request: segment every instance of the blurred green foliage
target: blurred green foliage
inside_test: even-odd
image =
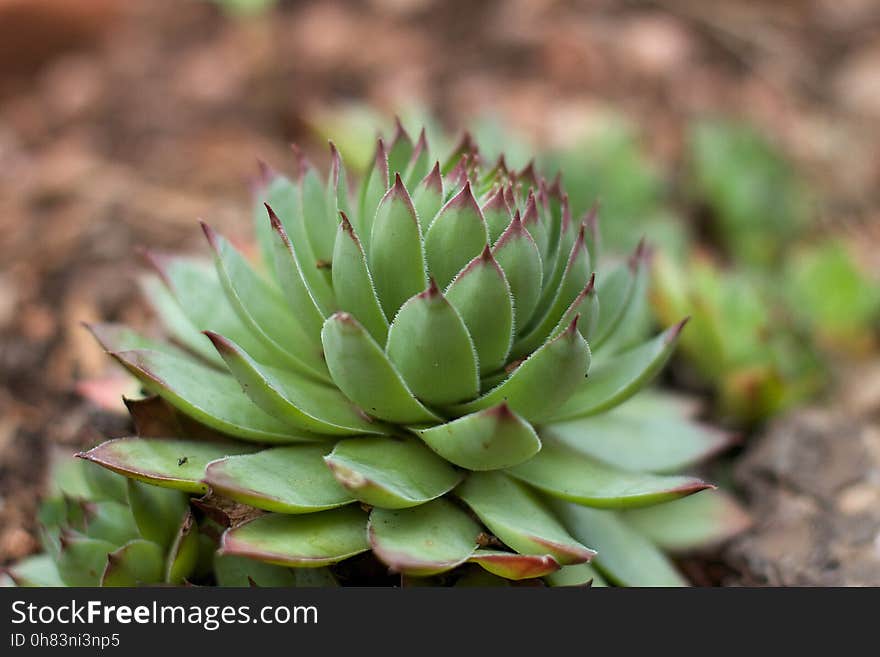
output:
[[[232,14],[243,15],[260,13],[277,4],[278,0],[207,0],[221,6],[224,10]]]

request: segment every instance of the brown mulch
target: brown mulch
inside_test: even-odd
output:
[[[651,2],[521,0],[478,3],[431,0],[372,0],[368,2],[284,2],[276,15],[237,22],[227,20],[213,5],[192,0],[0,0],[0,327],[0,564],[35,549],[33,517],[49,446],[79,447],[127,430],[124,420],[98,410],[75,394],[76,382],[106,376],[110,365],[78,323],[103,319],[143,324],[150,321],[134,290],[137,245],[190,250],[201,246],[194,220],[202,216],[236,238],[248,235],[248,182],[257,156],[280,165],[286,161],[286,142],[296,139],[316,147],[308,125],[321,110],[363,100],[387,112],[418,99],[453,127],[490,108],[542,144],[559,144],[590,127],[590,118],[611,105],[640,123],[648,149],[674,172],[680,161],[683,129],[690,117],[706,112],[733,112],[753,120],[775,136],[827,195],[822,219],[859,230],[879,225],[880,163],[880,8],[871,0],[802,0],[783,3],[684,0]]]

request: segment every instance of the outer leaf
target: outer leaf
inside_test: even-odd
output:
[[[428,144],[424,126],[420,132],[418,140],[415,146],[407,169],[406,184],[410,187],[415,186],[429,171],[431,160],[430,150]],[[438,174],[439,172],[439,162],[438,164]]]
[[[61,551],[57,561],[58,572],[67,586],[76,587],[97,586],[99,582],[107,562],[107,555],[116,549],[116,545],[104,540],[88,538],[74,533],[63,533],[61,540]]]
[[[213,570],[219,586],[224,587],[246,587],[253,585],[260,587],[295,587],[297,582],[295,574],[290,568],[272,565],[251,559],[230,555],[216,555],[213,564]]]
[[[598,508],[621,508],[653,505],[688,495],[713,486],[693,477],[681,476],[663,476],[619,470],[588,457],[545,437],[540,453],[528,461],[507,470],[511,475],[555,497]]]
[[[78,456],[125,476],[153,485],[176,489],[191,493],[205,493],[209,489],[202,481],[207,463],[234,453],[244,453],[252,449],[245,445],[231,443],[217,444],[203,442],[159,439],[121,438],[108,441]]]
[[[494,244],[505,231],[511,222],[512,218],[512,213],[504,197],[503,187],[498,186],[494,192],[484,204],[482,208],[482,212],[486,222],[489,234],[490,243]]]
[[[255,454],[228,457],[209,464],[205,473],[205,482],[215,491],[234,500],[264,510],[295,514],[321,511],[345,505],[354,501],[353,497],[339,485],[323,460],[328,448],[308,445],[268,449]]]
[[[309,166],[304,173],[300,182],[302,190],[302,208],[305,231],[316,263],[327,264],[331,263],[332,255],[336,234],[338,215],[335,211],[335,207],[331,210],[328,206],[327,191],[323,182],[313,167]]]
[[[530,234],[523,226],[518,212],[516,212],[512,221],[493,246],[493,254],[504,272],[509,284],[513,298],[517,329],[526,325],[533,314],[539,299],[542,287],[542,262],[538,248]]]
[[[518,580],[543,577],[560,570],[560,565],[551,555],[523,555],[510,552],[489,550],[478,550],[469,558],[470,562],[478,564],[486,570],[491,573],[510,580]]]
[[[290,311],[281,293],[270,285],[252,270],[242,255],[235,250],[228,241],[218,235],[203,222],[203,230],[216,255],[215,260],[218,275],[230,303],[238,314],[240,319],[274,356],[273,362],[281,361],[287,366],[301,373],[323,380],[329,379],[318,348],[308,348],[308,336],[305,329]]]
[[[637,509],[623,513],[620,518],[663,549],[678,552],[703,548],[720,543],[746,529],[751,523],[750,517],[733,498],[720,491],[707,492],[646,509]]]
[[[397,423],[418,423],[439,421],[439,417],[425,407],[416,399],[382,349],[355,319],[347,313],[336,313],[326,321],[322,334],[325,356],[333,381],[345,395],[375,417]]]
[[[462,474],[456,470],[418,441],[411,438],[399,439],[383,437],[367,437],[340,441],[329,455],[324,459],[338,481],[357,498],[368,504],[389,509],[407,508],[421,504],[445,494],[461,481]]]
[[[171,542],[174,536],[174,531],[188,506],[187,496],[175,490],[158,487],[154,485],[145,485],[134,479],[128,478],[126,482],[128,487],[128,506],[141,536],[146,539],[163,547],[167,547]]]
[[[153,584],[161,582],[163,577],[164,555],[162,548],[154,542],[141,539],[137,539],[129,542],[107,555],[107,563],[101,578],[101,587],[132,587],[144,584]]]
[[[465,415],[494,406],[506,401],[510,408],[531,422],[540,422],[552,416],[584,379],[589,368],[590,358],[589,348],[577,329],[576,320],[567,330],[541,347],[517,368],[507,379],[484,395],[473,401],[455,406],[451,410],[456,415]]]
[[[567,564],[587,562],[594,556],[595,552],[573,539],[564,528],[530,490],[500,472],[472,473],[456,492],[468,505],[491,531],[506,544],[521,554],[551,555],[561,564]]]
[[[209,337],[233,374],[254,403],[268,413],[307,432],[314,432],[319,435],[302,435],[302,441],[319,440],[325,435],[353,435],[365,433],[384,433],[383,427],[363,415],[349,400],[336,389],[309,380],[289,371],[257,363],[236,345],[222,336],[209,332]]]
[[[446,297],[459,313],[467,328],[476,350],[481,371],[486,373],[494,371],[503,365],[512,345],[514,313],[510,288],[503,271],[492,255],[488,244],[480,255],[473,259],[456,277],[446,291]]]
[[[298,442],[303,440],[302,433],[264,412],[250,401],[234,378],[194,362],[153,351],[129,351],[111,354],[152,392],[159,395],[184,414],[209,427],[235,437],[262,442]]]
[[[598,297],[594,288],[595,274],[592,274],[585,287],[575,298],[555,327],[549,334],[551,338],[562,332],[576,317],[580,317],[578,327],[582,336],[589,342],[596,328],[600,311]]]
[[[316,568],[329,565],[369,550],[366,532],[367,515],[354,505],[341,508],[307,515],[268,514],[226,531],[221,541],[221,554],[240,556],[284,566]]]
[[[380,138],[377,142],[377,148],[372,166],[363,179],[360,192],[359,209],[354,225],[357,234],[366,252],[370,252],[370,241],[372,233],[372,226],[380,200],[386,193],[389,187],[388,159],[383,140]]]
[[[333,258],[334,262],[332,272],[333,283],[340,309],[355,316],[378,342],[384,345],[387,337],[388,323],[378,298],[362,247],[347,217],[344,214],[338,232]]]
[[[596,348],[612,336],[626,312],[635,295],[638,269],[641,261],[640,255],[644,247],[640,244],[636,254],[613,270],[606,276],[600,276],[597,285],[597,291],[601,312],[596,330],[591,344]]]
[[[398,118],[396,121],[395,132],[390,145],[388,155],[388,165],[390,175],[399,175],[405,173],[414,151],[414,145],[411,138],[403,126]]]
[[[368,259],[376,291],[386,317],[393,317],[406,300],[423,290],[427,283],[421,233],[415,209],[399,174],[397,174],[393,185],[380,202],[373,225]]]
[[[582,541],[587,542],[599,551],[593,563],[612,583],[624,586],[687,586],[686,582],[663,553],[643,536],[620,520],[614,512],[594,509],[564,502],[558,501],[552,504],[554,511],[573,535]]]
[[[92,538],[106,540],[117,545],[138,537],[138,529],[127,506],[114,501],[105,500],[96,502],[81,502],[82,512],[82,527],[76,527]]]
[[[591,564],[574,564],[576,565],[566,566],[554,573],[552,573],[545,578],[547,582],[550,586],[577,586],[606,587],[608,585],[604,579]]]
[[[660,412],[650,400],[646,404],[642,393],[618,408],[594,417],[583,418],[546,425],[541,430],[541,434],[580,452],[615,467],[631,471],[667,473],[679,471],[716,453],[731,443],[731,437],[720,431],[689,419],[675,411]]]
[[[673,352],[679,335],[687,320],[685,320],[645,343],[605,361],[592,371],[589,378],[582,382],[566,402],[549,418],[554,422],[597,414],[621,404],[649,383],[663,367]]]
[[[472,470],[492,470],[506,468],[528,460],[541,449],[541,442],[531,425],[509,409],[505,402],[497,406],[470,414],[447,423],[415,431],[425,443],[451,463]]]
[[[429,272],[440,287],[446,287],[463,267],[481,252],[488,242],[488,230],[480,209],[467,181],[461,191],[444,206],[428,229],[424,241],[425,253]]]
[[[449,404],[476,396],[479,389],[478,369],[475,351],[467,330],[459,314],[437,288],[432,278],[431,286],[425,292],[413,297],[403,305],[391,325],[386,349],[388,356],[417,398],[431,404]]]
[[[443,499],[437,499],[410,509],[394,510],[375,508],[371,513],[368,528],[368,534],[373,553],[393,571],[415,576],[427,576],[451,570],[468,560],[477,547],[477,538],[481,530],[480,526],[467,514],[451,503]]]

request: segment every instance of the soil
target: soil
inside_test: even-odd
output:
[[[321,145],[310,127],[321,112],[363,100],[388,113],[417,99],[453,128],[490,108],[541,145],[562,144],[608,106],[638,122],[649,151],[674,174],[681,165],[682,134],[689,117],[721,111],[746,117],[772,134],[822,193],[821,221],[843,231],[880,237],[880,7],[872,0],[794,0],[784,3],[727,0],[613,1],[514,0],[485,2],[402,0],[284,2],[269,16],[233,21],[213,4],[194,0],[0,0],[0,221],[0,564],[35,550],[33,517],[49,452],[57,447],[72,450],[130,430],[118,402],[122,389],[107,359],[81,328],[80,321],[115,320],[146,326],[151,321],[135,290],[136,246],[189,251],[202,245],[195,219],[202,216],[236,240],[249,233],[247,180],[254,174],[256,157],[281,165],[289,161],[286,144],[294,139],[314,151]],[[78,394],[86,381],[109,399],[103,409]],[[729,569],[724,560],[705,581],[719,581]],[[760,564],[748,561],[747,568],[763,574]]]

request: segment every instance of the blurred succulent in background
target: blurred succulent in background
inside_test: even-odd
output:
[[[215,266],[194,258],[151,254],[156,274],[144,279],[144,289],[173,341],[164,343],[112,324],[91,327],[99,342],[156,398],[135,403],[140,436],[109,441],[80,456],[132,480],[197,496],[195,518],[228,526],[219,541],[219,555],[236,560],[237,576],[257,580],[249,568],[281,567],[269,583],[290,584],[291,574],[336,565],[366,553],[396,574],[440,583],[471,582],[481,568],[497,582],[544,577],[549,584],[679,585],[684,583],[663,548],[686,549],[726,537],[742,528],[746,517],[731,500],[697,477],[676,474],[723,449],[729,437],[695,422],[693,405],[657,392],[636,396],[665,365],[685,324],[679,317],[671,327],[647,339],[632,330],[631,318],[645,307],[649,251],[642,245],[607,271],[592,272],[599,259],[595,211],[576,221],[561,183],[544,181],[532,164],[512,172],[502,158],[487,166],[467,135],[442,162],[432,158],[424,132],[415,143],[399,123],[392,139],[376,145],[372,164],[354,194],[338,151],[331,145],[330,174],[323,179],[299,152],[293,180],[263,167],[256,193],[256,231],[263,262],[252,264],[230,242],[203,223]],[[107,549],[133,538],[136,522]]]
[[[249,15],[258,14],[268,10],[278,4],[279,0],[208,0],[208,1],[221,6],[223,10],[235,15]]]

